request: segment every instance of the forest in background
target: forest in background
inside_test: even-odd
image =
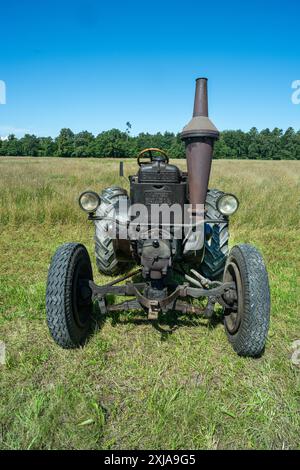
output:
[[[169,132],[152,134],[148,133],[141,133],[136,136],[132,136],[130,131],[131,127],[129,121],[126,125],[126,131],[115,129],[104,131],[95,136],[91,132],[85,131],[73,133],[71,129],[66,128],[62,129],[56,138],[48,137],[40,137],[30,134],[25,134],[24,137],[18,138],[12,134],[5,139],[0,140],[0,156],[28,156],[67,157],[126,158],[134,157],[143,149],[149,147],[157,147],[166,151],[171,158],[184,158],[185,154],[184,145],[180,138],[180,134]],[[255,127],[247,132],[240,130],[226,130],[220,133],[220,138],[215,145],[214,158],[219,159],[290,160],[300,160],[300,130],[296,131],[291,127],[284,131],[278,128],[271,130],[267,128],[259,132]]]

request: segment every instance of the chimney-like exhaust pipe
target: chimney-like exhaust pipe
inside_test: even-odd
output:
[[[180,138],[185,141],[189,188],[189,199],[193,209],[196,210],[196,205],[200,204],[204,206],[208,187],[213,151],[214,143],[219,137],[219,132],[212,122],[208,119],[208,107],[207,82],[207,78],[198,78],[196,81],[196,86],[193,115],[192,120],[183,128]]]

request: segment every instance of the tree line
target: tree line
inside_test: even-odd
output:
[[[180,135],[169,132],[152,134],[148,133],[141,133],[136,136],[130,136],[130,130],[131,126],[128,122],[126,132],[115,129],[102,132],[95,136],[86,130],[75,134],[68,128],[62,129],[56,138],[48,137],[38,137],[27,133],[21,139],[12,134],[5,140],[0,140],[0,156],[33,156],[76,157],[119,158],[134,157],[143,149],[149,147],[157,147],[166,151],[171,158],[184,158],[185,154],[184,144],[180,139]],[[220,139],[215,143],[214,158],[219,159],[251,159],[274,160],[289,159],[300,160],[300,130],[296,132],[292,127],[284,131],[278,128],[271,130],[267,128],[259,132],[255,127],[248,132],[244,132],[240,130],[228,130],[221,132]]]

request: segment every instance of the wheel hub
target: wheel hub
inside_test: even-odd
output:
[[[243,295],[242,282],[240,272],[236,264],[232,260],[227,266],[226,271],[224,275],[224,282],[229,282],[233,281],[236,285],[236,294],[237,298],[233,305],[232,309],[225,309],[225,320],[226,326],[230,334],[235,334],[238,330],[242,319],[243,307]]]

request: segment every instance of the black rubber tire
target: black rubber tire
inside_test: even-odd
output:
[[[212,230],[212,235],[210,240],[205,240],[205,251],[203,260],[200,269],[201,273],[207,278],[213,280],[218,280],[222,279],[227,257],[229,252],[229,248],[228,244],[229,238],[229,224],[228,217],[226,217],[219,212],[216,204],[219,197],[225,193],[216,189],[210,189],[207,194],[205,207],[206,211],[206,219],[220,219],[227,223],[221,224],[209,224]]]
[[[261,355],[264,350],[268,332],[270,319],[270,291],[267,270],[263,259],[260,253],[254,246],[246,244],[241,244],[232,248],[227,261],[224,274],[224,281],[229,280],[232,276],[229,274],[230,270],[230,263],[234,263],[238,270],[240,278],[241,292],[241,313],[238,320],[235,324],[236,328],[229,328],[229,323],[231,311],[228,309],[224,309],[224,325],[227,336],[235,351],[241,356],[257,357]]]
[[[122,271],[120,264],[117,259],[113,244],[113,239],[108,235],[107,228],[107,220],[95,221],[95,227],[96,231],[95,236],[95,254],[97,267],[100,272],[107,275],[113,275]],[[101,216],[105,215],[110,216],[113,211],[113,209],[118,203],[120,197],[128,197],[125,189],[117,187],[112,187],[104,190],[101,194],[101,204],[97,211],[97,215]]]
[[[84,245],[77,243],[66,243],[59,247],[55,253],[51,261],[48,273],[46,296],[46,308],[47,322],[51,335],[56,343],[63,348],[69,349],[83,346],[91,332],[93,321],[92,315],[93,311],[93,305],[91,297],[91,292],[85,280],[93,280],[93,274],[89,255]],[[85,285],[79,288],[80,283]]]

